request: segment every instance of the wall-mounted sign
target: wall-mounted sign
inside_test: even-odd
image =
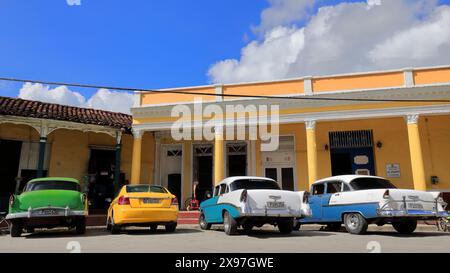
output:
[[[386,176],[390,178],[397,178],[401,177],[400,164],[386,164]]]

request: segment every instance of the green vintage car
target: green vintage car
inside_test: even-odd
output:
[[[26,185],[23,192],[19,195],[15,195],[11,196],[9,207],[9,214],[5,217],[10,223],[10,233],[11,237],[20,237],[24,229],[31,234],[35,228],[50,228],[61,227],[76,228],[77,234],[84,234],[86,229],[86,218],[88,214],[88,203],[86,195],[81,192],[79,181],[75,179],[51,177],[49,178],[42,178],[30,180]]]

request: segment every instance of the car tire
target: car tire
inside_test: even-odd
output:
[[[76,233],[80,235],[86,233],[86,219],[84,218],[80,220],[76,223]]]
[[[116,225],[114,221],[114,217],[112,214],[111,221],[111,233],[114,234],[119,234],[121,231],[121,227],[120,225]]]
[[[173,223],[165,225],[166,232],[174,232],[176,231],[177,223]]]
[[[201,213],[199,217],[199,225],[202,230],[210,230],[211,228],[211,224],[207,223],[205,217],[203,213]]]
[[[342,224],[340,223],[331,223],[327,224],[327,230],[330,231],[336,232],[341,230]]]
[[[364,217],[361,214],[357,213],[348,213],[350,214],[345,214],[344,219],[344,224],[347,231],[352,234],[360,235],[366,233],[368,227],[368,223]]]
[[[10,236],[13,237],[20,237],[22,235],[23,229],[23,225],[20,221],[14,220],[15,221],[11,221],[10,226]]]
[[[250,233],[252,230],[254,226],[252,223],[248,222],[247,222],[243,224],[242,223],[242,227],[245,233]]]
[[[294,225],[294,219],[288,219],[286,220],[282,220],[278,221],[277,226],[278,224],[278,228],[280,232],[280,233],[285,234],[289,234],[293,231]]]
[[[111,230],[110,218],[107,218],[106,226],[106,230],[108,231],[112,231]]]
[[[417,220],[404,220],[406,221],[393,222],[392,225],[397,232],[401,234],[410,234],[414,232],[416,230],[417,226]]]
[[[295,221],[294,219],[293,230],[294,231],[299,231],[301,229],[301,225],[300,221],[296,219]]]
[[[230,212],[225,211],[223,216],[224,220],[224,230],[227,235],[233,235],[237,234],[237,221],[228,213]]]

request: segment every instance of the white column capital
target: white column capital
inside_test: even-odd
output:
[[[142,137],[144,133],[144,131],[142,130],[133,128],[132,130],[134,139],[142,139]]]
[[[315,130],[317,121],[315,120],[307,120],[306,122],[305,120],[306,129],[309,130]]]
[[[116,131],[116,144],[121,144],[122,136],[122,132],[120,131]]]
[[[405,116],[405,121],[406,119],[407,124],[417,124],[419,120],[419,114],[415,113],[413,114],[409,114]]]
[[[41,140],[44,139],[46,139],[49,133],[49,126],[46,124],[42,124],[39,129],[40,129],[39,131]]]

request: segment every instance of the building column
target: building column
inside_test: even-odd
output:
[[[224,138],[223,127],[221,126],[216,126],[215,129],[215,133],[214,154],[214,181],[215,185],[216,185],[225,178],[224,171],[225,166],[224,153]]]
[[[318,177],[317,162],[317,156],[316,133],[316,122],[315,120],[311,120],[305,122],[306,129],[307,151],[308,176],[308,181],[310,186],[311,185],[316,181]]]
[[[408,134],[410,153],[412,170],[413,178],[414,189],[419,190],[426,190],[426,179],[425,172],[424,163],[421,144],[420,138],[419,123],[418,125],[419,118],[419,114],[411,114],[406,117]]]
[[[154,175],[153,181],[154,179],[153,184],[156,185],[161,185],[162,187],[162,183],[160,175],[160,170],[161,150],[161,134],[158,132],[154,132],[155,147],[154,154],[154,168],[153,177]]]
[[[141,156],[142,142],[142,138],[143,132],[139,130],[133,130],[133,135],[134,139],[133,144],[132,163],[131,178],[131,184],[140,184],[141,168]]]
[[[45,153],[47,141],[48,131],[48,127],[46,126],[42,126],[41,129],[40,133],[39,152],[38,157],[37,174],[37,178],[41,178],[43,177],[44,165],[45,157]]]
[[[114,187],[115,193],[119,191],[120,189],[120,180],[121,154],[121,146],[122,132],[118,131],[116,133],[116,138],[115,157],[115,161],[114,180]]]

